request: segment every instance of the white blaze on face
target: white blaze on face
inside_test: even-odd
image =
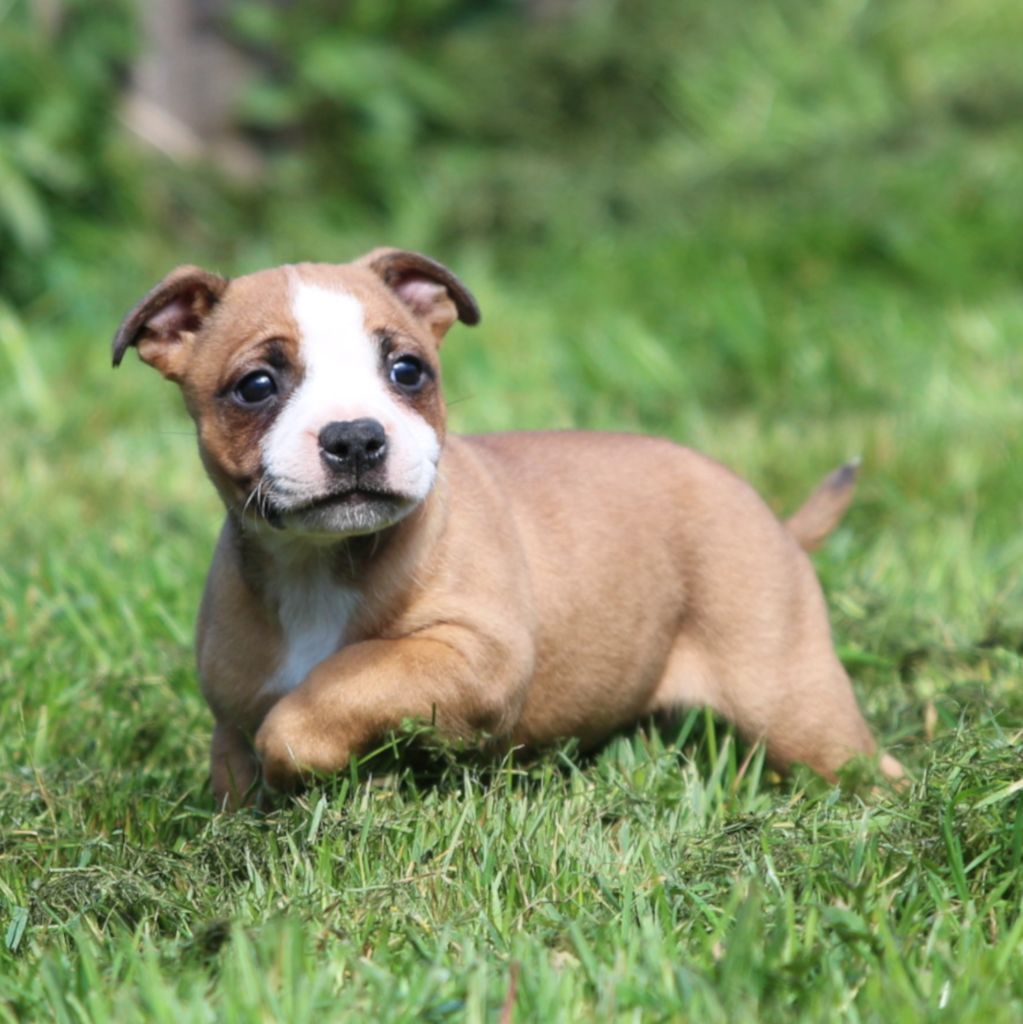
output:
[[[331,478],[320,457],[318,434],[327,423],[369,418],[379,421],[387,434],[386,487],[416,503],[426,497],[433,483],[440,448],[436,433],[430,424],[396,397],[384,375],[378,342],[366,331],[363,305],[349,293],[302,282],[295,274],[292,287],[292,313],[299,332],[299,355],[304,367],[304,378],[289,398],[262,444],[264,465],[282,493],[296,505],[324,496],[330,490]]]

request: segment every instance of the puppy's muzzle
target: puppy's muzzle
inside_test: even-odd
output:
[[[375,419],[361,418],[350,421],[334,421],[323,427],[318,436],[321,458],[331,473],[352,475],[357,479],[369,471],[380,466],[387,456],[387,437],[383,425]]]

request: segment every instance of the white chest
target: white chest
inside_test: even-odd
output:
[[[317,570],[282,580],[276,591],[278,616],[282,634],[282,646],[277,666],[264,684],[263,691],[283,695],[295,688],[315,666],[343,647],[349,623],[357,603],[357,591],[334,582],[326,571]]]

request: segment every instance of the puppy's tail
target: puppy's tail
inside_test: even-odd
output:
[[[860,459],[856,458],[842,465],[827,476],[812,493],[806,502],[784,523],[802,548],[809,552],[817,548],[838,525],[851,502],[856,488]]]

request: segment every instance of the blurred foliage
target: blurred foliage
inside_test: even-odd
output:
[[[366,203],[376,210],[387,210],[416,173],[417,155],[422,144],[449,141],[463,116],[466,102],[455,77],[434,59],[448,34],[461,23],[495,6],[476,0],[429,0],[399,5],[359,2],[336,5],[313,3],[285,9],[278,3],[248,1],[233,7],[234,37],[252,51],[269,73],[250,87],[239,112],[242,122],[259,137],[275,159],[276,181],[285,188],[307,188],[319,195],[340,194],[351,203]]]
[[[128,0],[107,0],[99,5],[85,0],[66,0],[57,6],[17,2],[0,4],[0,250],[0,292],[18,298],[34,293],[46,279],[44,261],[67,240],[66,229],[78,217],[101,219],[131,206],[136,187],[116,151],[116,101],[132,52],[134,37]]]
[[[473,239],[488,245],[585,244],[601,231],[698,231],[723,220],[756,243],[754,211],[733,209],[736,194],[784,196],[762,233],[776,239],[793,231],[844,234],[842,244],[864,263],[889,263],[928,282],[943,284],[969,266],[974,253],[953,254],[937,220],[909,224],[900,211],[924,174],[943,195],[934,217],[959,208],[995,225],[1015,223],[1023,206],[1019,169],[984,145],[992,132],[1010,128],[1021,142],[1023,8],[1012,0],[934,3],[908,0],[895,4],[777,0],[771,3],[586,0],[574,16],[530,25],[516,6],[438,0],[420,5],[351,4],[331,18],[323,5],[306,4],[300,17],[264,0],[238,6],[237,31],[269,57],[270,73],[246,98],[245,119],[273,141],[278,188],[363,205],[443,247]],[[870,176],[850,181],[844,167],[872,156]]]
[[[567,16],[531,21],[519,0],[420,0],[401,4],[237,0],[218,25],[253,60],[254,78],[239,102],[238,122],[259,158],[255,178],[236,180],[213,162],[177,164],[137,144],[118,119],[118,103],[140,46],[136,4],[14,0],[0,11],[0,374],[12,371],[19,408],[57,420],[64,396],[47,367],[47,343],[91,367],[120,314],[176,262],[196,262],[233,274],[292,259],[342,260],[381,242],[423,249],[455,265],[481,298],[486,325],[470,345],[449,347],[446,363],[456,429],[583,425],[665,431],[746,467],[773,465],[772,494],[798,490],[798,470],[763,450],[765,422],[781,423],[775,446],[816,444],[830,460],[836,442],[818,426],[845,423],[841,451],[895,459],[905,417],[920,445],[936,444],[951,431],[1009,452],[1019,437],[1018,399],[1009,382],[1023,370],[1018,347],[1023,231],[1023,10],[1017,0],[901,0],[891,3],[718,0],[582,0]],[[950,504],[985,488],[988,515],[1015,530],[1018,484],[993,451],[990,466],[956,469]],[[939,466],[906,457],[899,480],[924,494]]]
[[[897,3],[770,1],[582,0],[570,15],[531,22],[513,0],[425,0],[397,5],[360,0],[339,4],[238,0],[221,30],[251,56],[257,71],[237,115],[264,163],[254,184],[231,182],[209,167],[176,167],[127,143],[117,118],[117,97],[139,44],[129,1],[38,4],[17,0],[0,10],[0,239],[6,254],[0,287],[24,301],[53,283],[47,258],[95,253],[109,240],[94,227],[154,232],[174,244],[231,258],[239,232],[315,250],[328,231],[379,235],[441,251],[485,249],[504,267],[559,266],[614,237],[625,253],[634,237],[642,249],[667,244],[661,263],[677,261],[680,244],[714,261],[741,251],[753,274],[828,275],[814,254],[825,249],[850,268],[905,275],[924,287],[960,286],[971,277],[1011,276],[1023,256],[1023,123],[1022,6],[1013,0],[901,0]],[[630,259],[623,293],[652,268]],[[952,216],[982,226],[967,241]],[[933,195],[926,207],[912,200],[924,191]]]

